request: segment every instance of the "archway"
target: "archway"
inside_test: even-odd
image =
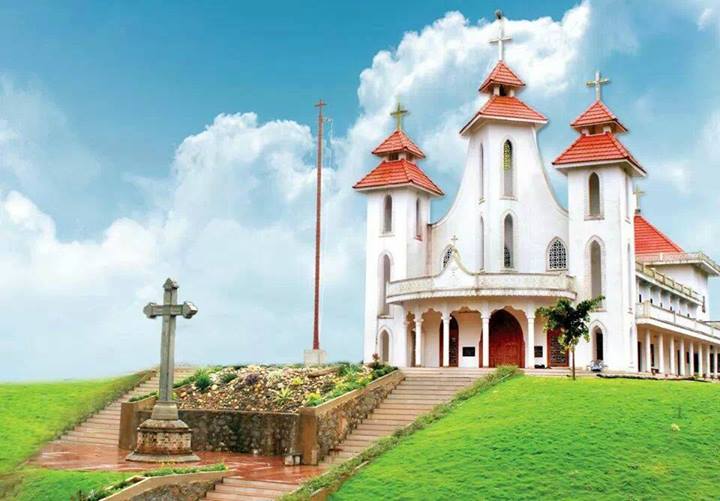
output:
[[[458,356],[459,334],[459,329],[457,321],[454,316],[451,316],[449,324],[449,367],[458,367]],[[443,333],[443,324],[441,321],[439,328],[439,344],[440,348],[439,353],[439,366],[443,367],[444,340]]]
[[[379,352],[380,360],[384,363],[389,363],[390,337],[387,331],[383,330],[380,334],[379,339]]]
[[[522,329],[516,318],[510,312],[503,310],[499,310],[492,314],[489,323],[489,335],[490,341],[489,352],[489,363],[492,368],[501,365],[515,365],[519,367],[524,367],[524,358],[525,344]]]

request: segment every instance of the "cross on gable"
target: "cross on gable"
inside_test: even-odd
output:
[[[453,235],[451,239],[450,239],[452,243],[453,247],[455,247],[456,243],[458,239],[459,238],[455,235]]]
[[[634,193],[636,197],[636,212],[640,213],[641,209],[641,197],[645,195],[646,193],[638,187],[636,187]]]
[[[503,14],[501,10],[496,10],[495,15],[499,22],[498,37],[490,40],[491,45],[492,44],[498,43],[498,60],[501,61],[504,59],[504,43],[512,41],[512,37],[508,35],[505,35],[504,28],[504,18]]]
[[[595,72],[595,79],[586,82],[586,87],[595,87],[596,100],[599,101],[601,100],[601,89],[602,85],[605,85],[611,82],[608,78],[601,78],[601,74],[599,70]]]
[[[403,120],[405,115],[409,114],[408,110],[403,108],[401,104],[398,101],[396,109],[389,114],[396,120],[396,130],[402,130],[403,126]]]

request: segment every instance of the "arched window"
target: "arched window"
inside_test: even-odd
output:
[[[555,238],[552,242],[548,250],[548,269],[553,270],[562,270],[567,269],[567,254],[565,246],[559,238]]]
[[[598,326],[594,331],[594,351],[595,359],[600,361],[604,360],[604,345],[603,332]]]
[[[384,199],[383,226],[383,233],[392,233],[392,198],[390,195],[386,195]]]
[[[484,145],[480,144],[479,153],[479,169],[478,182],[479,198],[481,201],[484,197],[484,151],[483,146]]]
[[[415,210],[416,234],[416,239],[422,239],[422,224],[421,207],[421,203],[419,198],[416,199]]]
[[[453,252],[453,247],[449,246],[445,251],[443,254],[442,261],[442,270],[446,267],[450,260],[452,256]]]
[[[389,306],[386,301],[387,289],[387,284],[391,277],[391,263],[388,255],[383,255],[380,265],[380,283],[378,301],[378,315],[389,315]]]
[[[484,241],[485,237],[484,232],[484,220],[482,216],[480,217],[479,232],[479,258],[478,256],[479,268],[480,270],[484,269]]]
[[[513,226],[514,226],[512,217],[509,213],[504,220],[504,232],[503,264],[504,268],[514,268],[514,249]]]
[[[594,298],[603,294],[603,287],[602,252],[600,244],[596,241],[593,241],[590,246],[590,268],[591,290],[591,297]]]
[[[513,147],[511,142],[508,139],[503,146],[503,195],[509,197],[514,195],[513,185],[514,183],[513,175],[514,175]]]
[[[382,363],[389,363],[390,347],[390,337],[387,331],[384,330],[380,333],[378,346],[379,352],[378,354]]]
[[[592,173],[588,180],[588,212],[590,216],[601,216],[600,190],[600,181],[597,173]]]

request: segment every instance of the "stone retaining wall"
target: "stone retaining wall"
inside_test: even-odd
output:
[[[104,499],[105,501],[196,501],[204,497],[206,493],[225,477],[233,475],[233,473],[228,471],[220,472],[201,472],[188,474],[170,475],[145,478],[121,491]]]
[[[300,409],[300,438],[299,451],[302,455],[303,464],[316,464],[341,442],[345,439],[349,432],[371,413],[404,378],[401,371],[397,370],[372,382],[364,388],[355,390],[318,406]]]

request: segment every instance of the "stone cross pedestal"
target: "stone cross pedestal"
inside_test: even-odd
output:
[[[161,356],[159,386],[159,395],[150,419],[143,422],[138,428],[136,449],[125,458],[130,461],[149,462],[178,462],[199,461],[199,457],[192,453],[191,444],[192,431],[184,422],[179,419],[177,405],[173,400],[174,355],[176,316],[182,316],[190,320],[199,310],[191,303],[176,304],[178,283],[168,278],[164,284],[164,300],[162,305],[150,303],[142,310],[150,320],[162,316]]]

